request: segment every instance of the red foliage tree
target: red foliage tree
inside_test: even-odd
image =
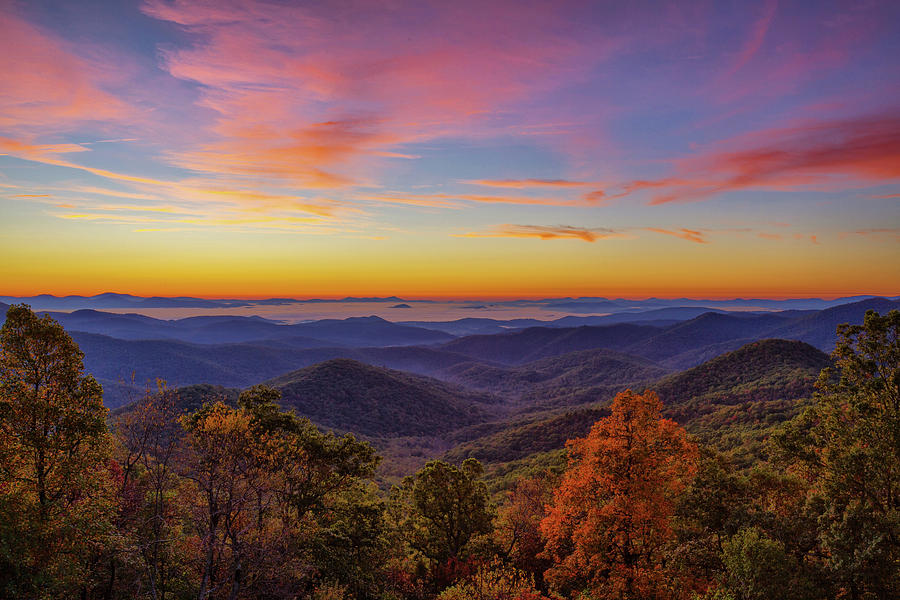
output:
[[[672,521],[676,500],[696,472],[697,450],[686,438],[685,431],[672,421],[660,417],[662,405],[655,393],[635,394],[628,389],[613,400],[611,416],[596,422],[587,438],[569,441],[570,463],[540,529],[547,540],[545,553],[556,563],[546,574],[547,581],[560,592],[575,596],[585,591],[597,599],[675,598],[680,596],[678,578],[665,567],[665,552],[674,540]]]

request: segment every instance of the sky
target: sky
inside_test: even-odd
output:
[[[122,293],[219,297],[325,297],[395,295],[413,298],[616,297],[776,297],[900,293],[900,2],[685,1],[657,2],[413,1],[92,1],[0,0],[0,293],[5,295]]]

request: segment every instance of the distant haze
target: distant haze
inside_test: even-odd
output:
[[[586,317],[625,313],[646,313],[648,317],[664,319],[689,317],[670,313],[675,309],[709,309],[732,312],[765,311],[793,309],[802,310],[818,310],[871,296],[831,299],[809,298],[777,299],[707,299],[688,298],[666,299],[549,298],[545,299],[440,301],[403,299],[395,296],[384,298],[347,298],[340,300],[316,299],[261,299],[257,300],[143,297],[108,293],[90,297],[74,296],[59,297],[46,295],[28,297],[0,296],[0,303],[27,302],[33,309],[64,312],[86,309],[122,314],[139,314],[166,320],[200,316],[257,316],[276,321],[288,323],[375,315],[389,321],[452,321],[472,318],[505,321],[517,319],[532,319],[548,321],[565,317]]]

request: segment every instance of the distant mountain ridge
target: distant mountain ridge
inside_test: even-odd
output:
[[[573,328],[557,328],[535,327],[503,334],[467,336],[444,344],[440,348],[481,359],[490,360],[511,365],[515,365],[579,350],[602,348],[622,350],[637,340],[646,339],[659,332],[659,328],[629,324],[619,324],[603,327],[582,326]]]
[[[539,374],[549,366],[520,368],[534,362],[584,351],[586,362],[594,350],[599,358],[608,350],[651,362],[656,370],[684,370],[756,340],[775,337],[805,341],[826,352],[834,345],[836,324],[844,322],[860,323],[866,310],[873,309],[883,313],[900,307],[900,302],[879,297],[817,311],[786,311],[778,313],[739,313],[705,312],[697,317],[662,326],[658,321],[575,327],[534,327],[489,334],[456,337],[446,332],[389,322],[378,317],[360,317],[287,325],[258,317],[206,316],[167,321],[136,314],[119,314],[88,310],[50,314],[61,322],[84,349],[86,367],[105,385],[107,406],[115,406],[123,400],[133,374],[137,388],[160,377],[175,386],[205,383],[241,388],[284,373],[335,358],[347,358],[373,365],[430,376],[486,390],[476,379],[495,376],[497,383],[492,392],[507,394],[516,386],[524,389],[529,378],[537,377],[529,398],[523,392],[514,394],[518,401],[537,406],[541,395],[546,407],[578,405],[591,395],[613,395],[622,383],[592,381],[589,371],[571,365],[551,376]]]
[[[435,300],[423,299],[411,300],[396,296],[378,297],[359,297],[349,296],[338,299],[318,298],[264,298],[256,299],[234,298],[200,298],[183,296],[169,297],[143,297],[125,293],[106,292],[90,296],[78,295],[56,296],[49,294],[40,294],[32,296],[0,296],[0,301],[8,304],[24,302],[39,310],[190,308],[229,308],[256,305],[273,306],[289,304],[350,303],[433,303]],[[574,313],[612,313],[642,311],[669,308],[705,307],[709,309],[729,308],[775,310],[799,309],[804,310],[821,310],[829,307],[872,298],[876,296],[863,295],[829,300],[818,298],[766,299],[735,298],[731,299],[657,298],[633,299],[595,297],[565,298],[547,298],[536,300],[522,300],[490,301],[491,305],[516,306],[530,306],[541,305],[543,309],[550,311],[564,311]],[[465,303],[484,302],[474,299]]]
[[[444,332],[393,323],[377,317],[353,317],[342,320],[330,319],[289,325],[255,316],[213,316],[191,317],[169,321],[136,314],[116,314],[84,309],[68,313],[47,312],[69,331],[80,331],[131,340],[166,339],[202,344],[240,343],[273,340],[291,340],[291,346],[297,348],[309,348],[339,346],[379,346],[432,344],[447,341],[455,337]]]
[[[481,359],[488,359],[510,365],[517,365],[540,358],[593,348],[605,348],[654,360],[669,368],[680,369],[692,367],[721,353],[730,351],[756,340],[779,337],[807,342],[824,351],[831,351],[835,342],[837,324],[846,322],[861,323],[866,310],[875,310],[882,313],[900,308],[900,301],[878,298],[872,298],[819,311],[787,311],[783,313],[734,313],[706,312],[696,317],[665,326],[631,323],[602,326],[583,326],[572,328],[534,327],[500,334],[464,336],[443,344],[440,348]]]
[[[120,309],[133,308],[223,308],[256,305],[275,305],[293,303],[355,302],[401,302],[405,300],[396,296],[384,297],[346,297],[339,299],[320,299],[316,298],[304,299],[282,298],[244,299],[210,299],[181,296],[175,297],[146,297],[110,292],[90,296],[74,295],[60,296],[41,294],[33,296],[0,296],[0,300],[9,303],[27,303],[40,310],[68,310],[114,308]],[[427,299],[418,302],[429,302]]]

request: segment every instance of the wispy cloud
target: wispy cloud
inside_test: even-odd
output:
[[[667,229],[651,227],[647,227],[646,230],[653,232],[672,236],[692,242],[703,244],[709,243],[704,232],[698,230],[684,229],[686,228],[676,229]]]
[[[560,179],[500,179],[496,180],[486,179],[468,180],[462,182],[465,183],[489,187],[523,189],[534,188],[575,188],[591,186],[596,186],[596,182],[575,181]]]
[[[400,20],[395,8],[374,3],[343,11],[330,3],[219,2],[214,4],[145,0],[142,12],[159,20],[177,23],[196,45],[163,50],[164,66],[173,77],[201,84],[200,105],[215,112],[214,123],[205,132],[208,139],[167,155],[174,165],[203,173],[266,177],[309,188],[339,188],[366,182],[360,174],[380,160],[417,157],[401,148],[405,144],[466,132],[483,135],[492,128],[505,131],[506,123],[492,124],[495,113],[540,91],[558,86],[560,72],[568,76],[587,69],[598,58],[597,41],[579,40],[562,13],[570,9],[547,2],[534,3],[526,10],[502,2],[479,6],[477,19],[464,3],[408,4]],[[499,36],[495,23],[503,22],[503,33]]]
[[[762,12],[758,19],[752,25],[749,35],[742,48],[735,58],[733,62],[722,77],[727,78],[732,76],[753,59],[762,46],[766,35],[770,27],[778,6],[778,0],[767,0],[762,6]]]
[[[137,114],[133,107],[106,89],[118,76],[116,65],[97,62],[78,55],[63,39],[22,19],[8,6],[4,6],[0,27],[0,69],[4,82],[0,96],[0,130],[30,132],[68,130],[88,122],[125,124]]]
[[[529,196],[503,195],[458,194],[444,193],[422,194],[411,194],[392,193],[388,194],[361,194],[355,197],[362,200],[435,207],[452,208],[458,207],[462,203],[527,205],[571,207],[582,207],[593,206],[592,202],[587,202],[580,198],[535,197]]]
[[[276,216],[299,212],[311,214],[321,218],[335,218],[340,214],[359,213],[363,210],[345,203],[326,199],[311,199],[293,194],[278,194],[245,187],[228,187],[220,180],[191,179],[171,181],[148,177],[136,176],[82,165],[61,157],[67,154],[90,151],[85,147],[75,144],[33,144],[0,136],[0,150],[4,150],[10,155],[26,160],[83,171],[108,180],[132,185],[151,192],[122,192],[94,186],[73,186],[67,191],[91,196],[96,195],[164,202],[177,198],[180,202],[195,204],[213,215],[223,209],[251,213],[268,212]]]
[[[841,232],[840,237],[843,238],[852,235],[864,236],[868,237],[875,236],[883,236],[900,240],[900,228],[867,228],[865,229],[860,229],[852,231]]]
[[[585,228],[561,225],[556,226],[503,224],[489,230],[478,232],[470,232],[462,234],[454,234],[455,237],[469,237],[473,238],[494,237],[523,238],[536,238],[544,240],[557,239],[577,239],[588,242],[593,242],[597,240],[618,237],[624,237],[624,233],[615,230],[603,228]]]

